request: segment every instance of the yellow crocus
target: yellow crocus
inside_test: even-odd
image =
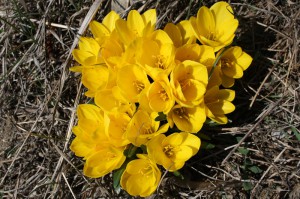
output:
[[[103,176],[111,172],[116,169],[120,168],[126,159],[125,155],[123,154],[124,150],[124,148],[120,148],[110,145],[106,147],[103,147],[96,152],[86,158],[86,162],[84,165],[83,173],[87,176],[93,178],[98,178]]]
[[[197,18],[191,16],[190,21],[193,27],[193,29],[197,38],[202,44],[207,45],[213,47],[215,52],[228,45],[232,43],[235,34],[234,34],[238,26],[238,20],[234,18],[233,11],[229,4],[226,2],[221,1],[216,3],[210,8],[203,6],[200,8],[197,14]]]
[[[235,97],[235,93],[233,90],[227,89],[219,89],[219,86],[215,86],[211,88],[210,88],[205,95],[204,99],[205,109],[206,115],[212,120],[220,124],[225,124],[229,121],[225,115],[226,114],[233,112],[235,110],[235,106],[231,103],[234,99]]]
[[[88,131],[88,129],[83,129],[83,128],[79,126],[75,126],[71,129],[76,136],[74,140],[72,142],[70,146],[70,149],[74,152],[76,156],[86,158],[92,154],[96,152],[101,148],[105,147],[109,145],[109,141],[104,131],[104,127],[98,127],[96,130],[92,131]]]
[[[205,108],[203,104],[202,103],[198,105],[193,107],[183,107],[179,105],[175,105],[168,114],[167,117],[168,122],[169,124],[172,129],[175,123],[176,126],[179,130],[193,133],[197,133],[202,127],[206,119]]]
[[[94,66],[86,66],[82,67],[82,76],[81,78],[82,84],[89,90],[84,94],[89,97],[94,97],[96,92],[103,89],[107,86],[109,76],[109,72],[108,68],[104,65],[98,65]]]
[[[117,147],[125,146],[131,142],[126,138],[125,134],[127,126],[131,118],[127,113],[118,112],[114,112],[112,113],[108,113],[104,114],[104,121],[105,133],[110,143]]]
[[[79,49],[74,49],[72,52],[74,59],[79,63],[84,66],[91,66],[99,64],[104,63],[104,61],[102,57],[100,52],[101,50],[99,43],[93,38],[85,37],[80,37],[79,44]],[[80,72],[80,69],[76,68],[74,68],[73,71],[78,72]]]
[[[198,152],[201,143],[200,139],[196,136],[192,134],[185,132],[178,133],[173,133],[167,137],[163,134],[158,135],[150,140],[147,144],[147,150],[149,157],[153,159],[156,163],[163,166],[166,170],[171,171],[175,171],[180,169],[184,166],[185,162]]]
[[[193,29],[189,21],[187,20],[182,20],[184,21],[180,21],[178,24],[168,23],[164,28],[164,30],[169,36],[172,40],[174,44],[175,47],[178,48],[186,44],[192,44],[196,42],[196,38],[194,35]]]
[[[169,124],[165,124],[161,126],[159,121],[155,121],[155,119],[158,115],[159,114],[155,112],[149,113],[145,110],[139,109],[134,115],[129,123],[127,127],[126,134],[127,139],[133,144],[138,147],[142,145],[147,143],[151,138],[159,134],[167,132],[168,128],[169,128]]]
[[[115,30],[115,24],[118,19],[120,19],[120,17],[115,11],[111,11],[105,16],[102,22],[103,23],[100,23],[96,21],[92,21],[89,25],[89,27],[92,33],[95,38],[102,39],[106,37],[109,37],[111,33]]]
[[[159,75],[164,75],[168,76],[174,67],[175,50],[173,45],[171,41],[166,33],[162,31],[156,31],[156,34],[154,34],[153,39],[142,38],[136,41],[135,49],[130,49],[137,52],[135,57],[136,61],[147,73],[152,79],[156,79]]]
[[[97,128],[102,127],[103,127],[104,121],[104,112],[98,107],[94,105],[90,104],[80,104],[77,109],[78,122],[78,126],[79,126],[83,129],[88,132],[92,132],[96,130]]]
[[[148,110],[151,112],[162,112],[166,114],[169,112],[174,105],[175,104],[175,100],[173,95],[172,92],[168,78],[165,76],[161,76],[158,78],[147,87],[145,89],[141,94],[140,98],[139,99],[140,106],[146,110]]]
[[[108,143],[108,139],[105,134],[104,119],[104,114],[102,110],[98,107],[94,105],[88,104],[82,104],[77,107],[78,122],[78,126],[73,127],[72,131],[77,136],[72,142],[70,148],[77,156],[81,157],[85,157],[94,152],[100,147],[104,146]]]
[[[127,65],[118,70],[117,78],[116,82],[118,87],[125,98],[134,103],[139,101],[138,100],[139,96],[143,89],[149,85],[150,85],[150,83],[148,79],[147,74],[140,66],[136,65]]]
[[[115,86],[113,88],[105,89],[96,92],[94,100],[96,105],[100,107],[104,112],[121,112],[125,113],[125,112],[131,115],[135,112],[136,107],[134,103],[132,103],[125,98],[124,97],[121,92],[119,87]]]
[[[225,51],[220,60],[218,64],[220,68],[222,81],[222,85],[226,88],[232,87],[234,84],[234,79],[242,78],[243,74],[243,70],[244,72],[250,65],[252,61],[252,57],[243,51],[240,47],[236,46],[233,47],[231,47]],[[221,55],[220,54],[221,53],[217,54],[217,57]]]
[[[194,107],[202,102],[204,93],[205,93],[208,80],[207,68],[205,66],[198,62],[187,60],[177,65],[176,65],[170,76],[170,81],[173,93],[177,103],[183,106]]]
[[[135,196],[146,197],[151,195],[157,188],[161,178],[161,172],[159,168],[157,166],[155,162],[154,162],[145,155],[143,154],[137,154],[138,159],[133,160],[128,163],[124,172],[121,177],[120,183],[122,188],[128,192],[131,196]]]
[[[131,10],[128,15],[127,20],[120,19],[116,21],[116,29],[120,39],[123,43],[127,46],[137,38],[142,37],[149,37],[154,30],[156,21],[156,11],[155,9],[151,9],[142,14],[141,16],[139,12],[135,10]]]

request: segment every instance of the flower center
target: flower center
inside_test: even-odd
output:
[[[149,124],[143,124],[141,128],[141,134],[146,135],[153,134],[154,132],[154,131]]]
[[[178,107],[175,111],[174,109],[175,114],[179,116],[177,117],[181,118],[179,119],[188,118],[188,113],[187,113],[185,108],[183,107],[179,108]]]
[[[221,67],[231,67],[233,65],[231,60],[227,58],[222,58],[221,61]]]
[[[163,148],[163,152],[167,155],[166,156],[170,158],[171,157],[174,155],[174,147],[169,144]]]
[[[139,170],[139,173],[147,177],[151,176],[152,170],[152,169],[151,165],[147,165],[147,166]]]
[[[165,59],[163,55],[158,55],[156,56],[155,57],[156,61],[155,62],[155,67],[158,68],[165,70],[166,68],[165,63]]]
[[[145,87],[145,86],[142,82],[138,81],[134,81],[133,84],[133,85],[136,89],[137,93],[140,93]]]
[[[168,95],[164,89],[160,90],[159,89],[158,93],[160,97],[163,101],[168,101],[169,100],[169,96]]]
[[[216,41],[216,36],[215,32],[211,31],[207,34],[206,38],[213,41]]]

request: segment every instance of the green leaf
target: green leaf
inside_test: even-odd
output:
[[[122,167],[114,172],[113,173],[113,187],[116,193],[119,194],[121,190],[120,184],[120,180],[122,175],[125,170],[127,164],[123,164]]]
[[[215,147],[215,145],[204,141],[202,141],[201,144],[201,149],[210,150],[210,149],[214,149]]]
[[[166,115],[164,113],[160,112],[159,111],[157,118],[156,116],[155,121],[163,121],[167,119]]]
[[[177,177],[178,177],[182,180],[184,180],[184,176],[178,171],[174,171],[173,174]]]
[[[300,140],[300,134],[296,128],[295,127],[291,127],[292,132],[293,132],[298,140],[299,142]]]
[[[243,187],[245,191],[249,191],[252,190],[253,186],[250,182],[243,182]]]
[[[254,173],[257,174],[262,172],[264,170],[262,170],[257,166],[251,166],[250,168],[249,166],[249,170]]]
[[[133,158],[136,154],[137,147],[131,144],[126,150],[125,149],[123,153],[126,157],[130,158]]]
[[[249,152],[249,150],[243,147],[239,147],[238,149],[239,153],[241,153],[243,155],[247,155]]]

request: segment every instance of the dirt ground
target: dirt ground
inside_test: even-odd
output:
[[[79,103],[84,103],[88,100],[83,94],[85,90],[80,83],[80,77],[68,70],[74,63],[70,53],[77,43],[75,39],[79,32],[83,34],[86,27],[84,19],[88,18],[91,12],[95,10],[95,19],[101,21],[110,10],[117,10],[124,18],[129,10],[136,9],[142,12],[150,8],[156,8],[158,15],[158,27],[162,27],[168,22],[177,22],[189,16],[194,16],[201,5],[211,6],[216,0],[168,0],[164,1],[152,0],[132,0],[128,1],[104,0],[97,6],[90,0],[59,0],[55,1],[1,0],[0,5],[0,134],[0,198],[132,198],[123,191],[117,193],[113,190],[111,174],[97,180],[84,177],[82,173],[83,161],[70,151],[69,146],[74,137],[71,131],[72,126],[76,124],[76,108]],[[300,104],[300,55],[299,51],[300,35],[300,0],[244,0],[242,1],[230,1],[240,25],[235,42],[254,58],[253,62],[242,79],[238,80],[234,88],[237,96],[234,102],[237,111],[229,115],[230,123],[224,126],[206,127],[201,131],[211,139],[206,141],[211,144],[200,151],[198,155],[192,158],[182,172],[186,180],[180,180],[170,174],[165,176],[160,187],[151,198],[283,198],[300,199]]]

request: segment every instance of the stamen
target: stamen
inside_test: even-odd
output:
[[[168,101],[169,100],[169,96],[167,94],[165,90],[159,90],[158,93],[159,94],[161,99],[164,101]]]
[[[145,86],[142,82],[136,81],[135,82],[134,80],[133,85],[136,89],[139,94],[145,87]]]
[[[170,145],[168,145],[163,148],[163,152],[165,153],[167,157],[172,157],[174,154],[174,149],[173,151],[174,147]]]

